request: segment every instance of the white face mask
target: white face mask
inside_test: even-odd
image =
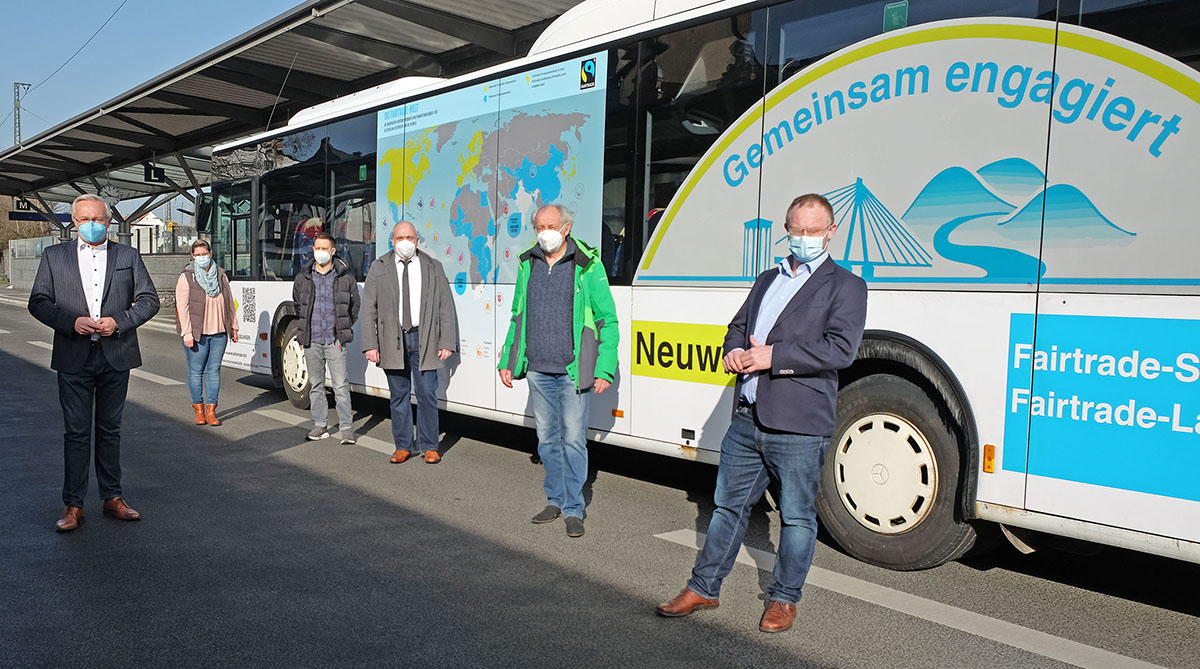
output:
[[[395,249],[401,258],[407,259],[412,258],[416,251],[416,244],[410,240],[402,240],[395,244]]]
[[[553,253],[560,247],[564,240],[562,233],[556,230],[547,229],[537,234],[539,244],[545,253]]]
[[[314,250],[314,258],[317,264],[321,266],[328,265],[332,259],[332,252],[325,250]]]

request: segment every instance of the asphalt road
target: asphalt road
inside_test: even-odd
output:
[[[726,666],[905,667],[1200,666],[1200,566],[1113,549],[1087,557],[1053,551],[1022,556],[1007,547],[921,573],[895,573],[860,564],[823,539],[793,630],[772,636],[757,632],[779,519],[762,503],[747,536],[748,553],[726,581],[720,608],[681,619],[658,618],[652,608],[683,587],[710,515],[715,468],[593,444],[586,536],[567,539],[562,522],[533,526],[528,518],[544,505],[533,431],[442,414],[444,462],[389,465],[390,425],[384,401],[355,395],[356,446],[304,441],[308,420],[262,377],[225,370],[219,407],[226,424],[216,428],[192,426],[182,350],[171,328],[140,330],[145,365],[132,380],[124,421],[122,462],[126,497],[145,517],[137,524],[102,517],[93,476],[82,530],[60,535],[51,529],[61,510],[61,419],[54,373],[48,369],[50,330],[30,318],[19,296],[0,298],[0,645],[0,666],[547,666]]]

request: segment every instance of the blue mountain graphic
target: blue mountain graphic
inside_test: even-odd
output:
[[[1014,206],[998,196],[967,169],[957,166],[947,168],[932,178],[916,197],[901,218],[916,231],[927,239],[932,237],[933,230],[951,220],[966,216],[976,216],[990,213],[997,214],[1006,214],[1014,210]]]
[[[1079,240],[1126,240],[1137,235],[1114,224],[1101,213],[1086,195],[1077,188],[1068,184],[1055,184],[1035,196],[1018,211],[998,223],[999,229],[1013,238],[1036,237],[1043,226],[1043,200],[1045,225],[1041,236],[1048,240],[1060,239]]]
[[[996,161],[978,169],[976,174],[1002,196],[1013,201],[1021,201],[1031,196],[1044,186],[1045,176],[1041,170],[1027,160],[1013,157]]]

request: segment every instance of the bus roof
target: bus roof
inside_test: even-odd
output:
[[[286,127],[260,133],[216,146],[213,151],[218,153],[256,143],[314,125],[426,93],[452,88],[577,51],[597,47],[642,33],[737,8],[752,3],[757,0],[662,0],[652,3],[641,0],[586,0],[567,11],[546,28],[526,56],[448,79],[432,77],[406,77],[302,110],[291,117]]]

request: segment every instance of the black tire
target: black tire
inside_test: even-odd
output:
[[[290,319],[285,326],[279,348],[281,377],[282,385],[289,400],[295,407],[307,410],[310,406],[310,384],[303,356],[303,350],[297,342],[298,324],[295,319]],[[298,360],[292,360],[298,354]]]
[[[894,570],[918,570],[937,566],[963,555],[975,543],[975,528],[959,517],[960,448],[946,416],[922,388],[900,377],[882,374],[861,378],[841,390],[838,402],[838,422],[827,454],[816,508],[824,526],[843,549],[864,562]]]

